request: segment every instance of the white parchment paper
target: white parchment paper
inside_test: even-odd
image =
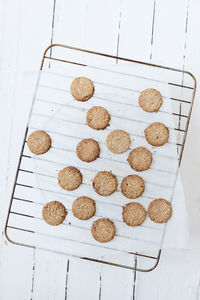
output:
[[[24,153],[33,159],[23,159],[22,163],[24,168],[33,169],[34,173],[30,178],[21,175],[22,182],[31,180],[33,186],[34,202],[38,205],[35,211],[34,228],[37,233],[36,238],[36,244],[50,248],[73,254],[98,257],[107,255],[130,252],[143,252],[156,251],[162,247],[167,247],[180,248],[185,247],[187,238],[187,217],[184,196],[180,176],[175,184],[178,172],[177,137],[178,132],[173,130],[176,125],[172,114],[173,108],[169,86],[163,75],[162,71],[157,70],[155,74],[150,70],[145,72],[122,65],[102,66],[95,68],[72,65],[64,66],[60,63],[52,66],[51,70],[45,70],[41,72],[29,126],[29,133],[39,129],[47,131],[52,139],[52,148],[46,154],[39,156],[32,156],[26,144]],[[123,223],[121,215],[123,205],[132,201],[120,193],[120,184],[123,178],[130,174],[137,174],[145,180],[145,191],[142,196],[134,200],[140,203],[147,209],[149,204],[153,199],[160,198],[172,201],[173,214],[165,229],[165,224],[156,224],[151,221],[148,216],[142,226],[132,228]],[[63,225],[52,227],[45,224],[41,217],[41,211],[43,204],[53,200],[61,201],[66,207],[69,213]],[[90,229],[93,221],[100,217],[106,217],[114,221],[117,231],[115,239],[107,244],[100,244],[91,237]],[[92,181],[96,173],[103,170],[112,171],[118,178],[118,188],[115,193],[107,197],[102,197],[96,194],[92,187]],[[72,165],[80,169],[83,175],[83,183],[78,190],[70,192],[61,189],[57,183],[57,175],[58,171],[68,165]],[[144,146],[152,152],[153,156],[152,168],[143,172],[137,172],[131,169],[127,162],[127,158],[130,151],[137,146]],[[95,93],[93,98],[86,102],[75,101],[70,94],[70,83],[77,76],[85,76],[91,79],[95,86]],[[138,96],[142,90],[149,87],[158,89],[163,96],[163,105],[158,113],[146,113],[138,106]],[[131,146],[127,152],[117,155],[110,152],[107,148],[105,142],[107,134],[114,129],[121,129],[127,131],[131,138]],[[97,208],[96,215],[88,221],[76,220],[71,211],[72,202],[78,197],[83,195],[87,195],[95,200]],[[161,147],[155,148],[148,144],[144,136],[144,129],[153,122],[162,122],[169,128],[170,136],[168,143]],[[101,150],[100,157],[92,163],[85,163],[79,160],[75,153],[77,143],[84,138],[93,138],[100,143]],[[88,127],[85,120],[88,109],[96,105],[104,106],[111,115],[110,126],[101,131],[96,131]],[[162,233],[166,231],[165,238]]]

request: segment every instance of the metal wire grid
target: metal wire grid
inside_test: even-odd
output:
[[[37,245],[31,245],[26,243],[14,241],[9,237],[8,230],[11,229],[18,232],[24,232],[33,234],[37,231],[21,227],[15,226],[15,224],[10,223],[10,216],[15,215],[23,218],[25,223],[30,219],[41,221],[41,218],[31,215],[30,205],[34,204],[40,206],[44,204],[24,198],[16,197],[15,192],[16,188],[19,187],[30,190],[30,194],[32,189],[38,189],[50,193],[62,194],[63,196],[70,195],[70,193],[64,192],[58,192],[54,190],[45,189],[29,184],[23,184],[18,181],[20,174],[24,173],[28,176],[30,174],[56,179],[58,177],[51,175],[23,168],[23,160],[35,160],[51,164],[55,164],[55,160],[51,160],[38,157],[31,157],[27,152],[26,140],[29,130],[36,130],[41,128],[32,127],[27,127],[23,143],[12,194],[5,230],[7,238],[13,243],[31,247],[37,247]],[[56,45],[59,47],[89,54],[108,57],[112,59],[116,59],[130,62],[136,64],[140,64],[149,66],[153,68],[159,68],[169,70],[178,73],[187,74],[193,78],[194,86],[185,85],[174,82],[168,82],[169,85],[175,87],[191,91],[191,99],[180,99],[176,97],[172,97],[169,99],[179,104],[178,111],[173,111],[173,116],[177,119],[177,128],[170,128],[170,130],[175,130],[177,133],[178,142],[171,142],[172,144],[176,143],[178,150],[180,164],[189,123],[196,87],[196,82],[193,75],[185,71],[134,61],[94,52],[61,45]],[[153,255],[145,253],[137,253],[109,247],[110,250],[119,251],[119,253],[124,253],[146,258],[146,259],[154,261],[153,266],[154,267],[146,268],[133,267],[129,265],[98,259],[93,258],[95,257],[84,257],[71,253],[70,255],[88,260],[99,262],[125,268],[140,271],[149,271],[156,267],[158,263],[160,255],[160,249],[157,255]],[[111,70],[91,65],[85,65],[81,63],[73,61],[69,61],[46,55],[49,49],[48,47],[44,54],[41,67],[42,71],[45,60],[50,61],[54,61],[82,66],[86,66],[92,68],[105,70],[108,72],[114,72]],[[172,192],[170,200],[172,200],[178,169],[177,167],[175,174],[167,170],[152,168],[150,169],[156,172],[163,172],[175,177],[173,183]],[[165,225],[160,228],[152,227],[152,230],[162,231],[161,241],[159,243],[150,241],[151,244],[155,244],[160,247],[164,237],[165,229]],[[77,120],[55,119],[55,121],[61,121],[67,124],[80,125],[84,126],[84,122],[77,122]],[[16,201],[26,203],[27,207],[23,212],[15,210],[16,205]],[[59,105],[58,103],[50,100],[37,98],[33,101],[43,102],[55,105]],[[55,146],[52,146],[57,150],[67,152],[74,154],[74,150]],[[49,133],[55,135],[61,135],[68,139],[72,137],[66,134],[51,130]],[[77,243],[83,243],[86,245],[91,246],[91,244],[86,242],[78,241],[74,239],[64,238],[64,240]],[[55,89],[66,93],[66,91],[58,88],[40,85],[40,80],[38,80],[38,87]],[[38,118],[49,118],[43,113],[36,113],[32,111],[31,115],[35,114]],[[121,205],[114,203],[111,204],[105,201],[101,201],[101,204],[111,206],[121,207]],[[71,224],[70,228],[83,229],[83,227],[75,224]],[[91,168],[82,167],[74,165],[81,170],[91,171]],[[92,247],[103,248],[108,249],[108,246],[96,245],[92,244]],[[126,119],[123,116],[115,115],[113,113],[111,117],[122,119]],[[118,237],[129,239],[135,239],[137,238],[122,236],[118,235]],[[151,200],[155,198],[151,196],[146,195],[143,197]],[[144,136],[134,133],[134,137],[144,138]],[[187,104],[187,112],[183,114],[184,109],[182,107]],[[147,77],[125,74],[129,76],[134,76],[143,79]],[[127,164],[125,161],[113,160],[118,163]],[[141,124],[147,122],[140,120],[133,120]],[[57,161],[56,164],[64,166],[67,165]],[[49,236],[48,234],[37,232],[37,234]],[[153,185],[159,185],[155,182],[147,182]],[[72,214],[70,207],[66,207],[70,214]],[[122,222],[120,219],[112,219],[116,222]],[[82,137],[73,136],[72,138],[82,139]],[[74,106],[71,108],[80,110],[80,108]],[[160,154],[168,159],[167,154]],[[101,160],[105,161],[106,157],[100,157]],[[105,100],[97,95],[96,98],[103,100]],[[114,100],[106,98],[106,100],[111,102]],[[94,217],[103,217],[103,215],[97,215]],[[145,228],[147,225],[141,225],[141,228]],[[125,104],[127,105],[138,106],[135,104]],[[63,76],[62,74],[58,74],[54,73],[58,76]],[[168,186],[163,185],[163,188],[168,188]],[[156,82],[164,82],[157,79]],[[134,90],[134,92],[140,92],[140,90]],[[79,195],[73,194],[73,198]],[[60,226],[66,226],[65,222]],[[103,84],[100,82],[93,82],[99,84]],[[58,238],[58,236],[51,236],[54,238]],[[109,131],[112,130],[108,128],[105,130]],[[65,107],[70,107],[67,103]],[[182,124],[184,124],[184,128],[181,128]],[[97,173],[99,170],[93,170]],[[87,182],[83,183],[88,186]],[[181,122],[183,118],[185,122]],[[88,230],[88,228],[84,228],[84,230]],[[119,105],[124,103],[117,102],[119,103]],[[54,44],[51,48],[56,46]],[[70,75],[63,75],[66,77]],[[98,203],[97,199],[94,200]],[[123,89],[127,88],[119,87]],[[167,113],[165,110],[163,113]],[[129,121],[133,121],[131,118]]]

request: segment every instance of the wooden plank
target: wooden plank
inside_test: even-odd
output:
[[[99,2],[87,1],[87,6],[85,1],[76,1],[72,3],[69,1],[67,6],[64,1],[58,1],[57,4],[58,19],[56,19],[54,41],[61,41],[66,44],[71,44],[75,46],[107,53],[116,54],[118,45],[118,31],[120,10],[119,9],[119,1],[116,1],[115,4],[104,1]],[[132,290],[127,292],[127,288],[121,289],[123,285],[115,286],[107,279],[112,276],[114,268],[108,268],[108,266],[90,263],[79,260],[70,260],[70,271],[68,279],[68,297],[71,299],[81,299],[79,297],[91,299],[110,299],[109,292],[113,290],[121,295],[120,292],[121,290],[125,297],[132,292]],[[124,274],[120,269],[116,269],[116,273],[118,278],[118,282],[123,282]],[[78,24],[73,18],[75,13],[80,22]],[[76,27],[81,24],[81,29]],[[109,18],[111,14],[113,18]],[[70,31],[72,27],[74,31]],[[127,276],[125,280],[129,280]],[[91,60],[95,58],[90,58]],[[103,279],[105,275],[105,280]]]
[[[61,0],[56,0],[55,11],[55,18],[53,32],[53,43],[58,43],[66,45],[69,45],[77,47],[83,47],[85,42],[85,33],[87,13],[87,0],[74,0],[76,1],[71,0],[67,1]]]
[[[11,93],[7,95],[8,99],[7,102],[10,103],[10,107],[7,107],[3,120],[5,121],[4,126],[7,126],[11,120],[11,127],[10,138],[8,142],[5,142],[6,150],[9,146],[8,152],[10,156],[10,164],[9,183],[7,193],[9,196],[12,189],[12,182],[14,178],[17,162],[27,120],[34,91],[37,74],[30,72],[38,69],[44,47],[50,42],[51,32],[49,28],[51,24],[51,18],[52,4],[48,1],[44,1],[40,6],[40,13],[33,14],[33,11],[38,11],[38,3],[33,2],[32,5],[28,5],[26,1],[20,1],[19,10],[18,14],[15,15],[16,24],[16,31],[12,35],[17,37],[14,42],[9,39],[4,41],[5,46],[4,53],[4,60],[8,62],[10,57],[13,61],[9,64],[14,65],[14,70],[10,69],[10,65],[5,66],[10,80],[5,83],[9,86],[5,86]],[[12,23],[9,18],[12,18],[10,11],[12,4],[8,2],[7,12],[8,24]],[[39,21],[42,17],[46,16],[46,25],[41,29],[39,25]],[[24,24],[29,22],[30,20],[30,25],[29,32],[26,31]],[[21,19],[22,13],[24,21],[20,27],[17,24]],[[38,40],[38,36],[40,35],[37,52],[35,44]],[[7,27],[8,32],[12,32],[13,27]],[[32,36],[32,40],[28,39],[28,33]],[[26,10],[26,15],[22,12]],[[7,204],[5,207],[5,212],[7,209]],[[23,41],[20,43],[17,41],[19,40]],[[9,115],[11,115],[11,119],[9,120]],[[28,73],[23,74],[28,71]]]
[[[194,11],[190,15],[188,20],[188,1],[156,1],[155,12],[155,20],[152,51],[152,55],[151,55],[153,62],[180,68],[186,67],[185,54],[187,58],[188,39],[186,37],[187,22],[192,24],[188,35],[191,39],[191,51],[189,56],[192,57],[190,61],[192,61],[193,57],[194,46],[192,41],[194,41],[194,36],[192,37],[192,33],[194,29],[198,30],[196,24],[198,16],[197,1],[189,1],[193,4]],[[143,299],[146,297],[146,291],[148,291],[148,297],[151,299],[175,299],[195,299],[199,293],[199,290],[197,286],[197,281],[191,286],[188,282],[189,274],[191,270],[189,266],[192,265],[191,260],[187,262],[186,255],[195,256],[194,252],[190,253],[177,251],[173,252],[169,250],[162,250],[161,260],[158,267],[151,273],[146,274],[142,273],[137,273],[137,279],[136,298]],[[188,193],[191,207],[191,185],[193,180],[189,179],[189,175],[188,166],[190,166],[192,171],[191,162],[189,158],[187,166],[183,175],[188,174],[187,178],[188,192],[190,191],[190,197]],[[192,17],[196,10],[196,20]],[[195,141],[199,139],[196,134]],[[193,186],[198,186],[197,181]],[[191,214],[193,219],[195,214]],[[194,268],[192,273],[195,273]],[[182,79],[180,76],[180,82]],[[195,209],[197,212],[197,206]]]
[[[27,248],[25,249],[21,247],[9,244],[6,239],[3,243],[1,250],[1,261],[0,284],[0,297],[2,300],[15,299],[30,299],[30,294],[32,286],[32,274],[33,250]]]
[[[35,256],[35,263],[34,276],[33,289],[32,298],[36,300],[39,299],[46,299],[51,300],[58,299],[56,300],[65,299],[67,284],[67,280],[66,276],[68,275],[68,263],[69,259],[65,256],[56,254],[41,250],[37,250]]]
[[[96,263],[92,262],[85,261],[80,259],[70,259],[69,268],[66,299],[71,299],[75,300],[84,299],[92,299],[96,300],[99,299],[99,291],[100,281],[99,277],[100,265]]]
[[[7,184],[8,158],[9,151],[8,147],[10,139],[9,133],[11,125],[12,105],[12,100],[14,96],[14,91],[16,87],[15,77],[16,75],[16,57],[12,52],[17,52],[18,48],[17,40],[18,34],[19,12],[19,2],[16,1],[13,7],[10,0],[6,2],[1,2],[1,9],[0,9],[2,18],[1,19],[1,45],[1,65],[0,80],[1,100],[0,122],[1,128],[7,128],[7,130],[2,130],[0,134],[1,140],[5,141],[2,143],[1,152],[0,163],[1,167],[0,178],[2,183],[0,189],[1,195],[4,195],[0,205],[2,205],[1,213],[1,220],[3,220],[4,215],[3,210],[4,206],[3,203],[6,203],[6,190]],[[13,32],[13,40],[11,41],[8,33],[6,33],[6,29],[9,32]],[[12,19],[12,26],[10,21]]]
[[[54,29],[53,40],[54,44],[55,42],[91,50],[114,54],[116,53],[118,37],[119,15],[119,0],[115,0],[115,4],[105,0],[99,2],[88,0],[81,1],[83,0],[70,1],[56,0],[56,13]],[[77,55],[83,56],[85,55],[76,53],[70,54],[66,58],[73,58]],[[60,49],[53,49],[54,54],[62,56]],[[97,59],[95,57],[90,57],[90,62]],[[112,14],[112,18],[110,18],[111,12]],[[103,17],[103,23],[102,20],[102,15]]]
[[[199,255],[194,251],[188,251],[180,250],[175,252],[172,248],[171,250],[163,250],[160,263],[158,267],[153,271],[149,273],[137,273],[137,280],[138,284],[136,290],[136,299],[145,299],[148,292],[148,299],[157,299],[168,300],[169,298],[173,300],[180,299],[189,299],[194,300],[198,299],[200,294],[199,283],[200,276],[199,273]]]
[[[152,53],[151,57],[154,62],[166,65],[173,67],[182,68],[183,64],[183,58],[185,42],[185,30],[187,11],[187,0],[178,0],[176,1],[170,0],[168,1],[156,1],[155,8],[155,15],[153,36]]]
[[[117,300],[124,299],[132,299],[133,297],[133,288],[134,276],[134,272],[129,270],[116,268],[116,267],[109,266],[103,267],[101,267],[101,271],[99,275],[100,277],[100,288],[101,286],[100,292],[101,296],[100,299],[105,300],[113,299]],[[134,257],[133,255],[132,262],[134,266]],[[116,255],[116,263],[118,259]]]
[[[151,51],[151,43],[154,18],[154,0],[147,1],[143,0],[137,2],[129,0],[124,0],[126,1],[121,1],[121,17],[119,35],[119,44],[118,55],[124,57],[130,58],[138,60],[143,60],[148,61],[150,57]]]
[[[87,10],[86,33],[85,38],[86,36],[86,41],[85,45],[86,49],[95,50],[93,51],[102,52],[115,55],[117,53],[118,41],[119,30],[120,16],[120,0],[108,1],[104,0],[98,1],[89,0],[88,3]],[[104,61],[105,64],[105,58]]]
[[[51,37],[52,7],[53,1],[31,1],[19,0],[14,2],[9,0],[1,2],[2,10],[2,23],[0,35],[2,39],[1,43],[2,47],[1,58],[1,70],[0,74],[1,78],[1,90],[4,101],[2,101],[3,109],[1,109],[1,128],[6,128],[6,130],[2,130],[0,134],[3,141],[1,151],[1,177],[1,187],[5,187],[1,194],[1,218],[3,225],[7,212],[9,199],[22,140],[32,97],[32,93],[34,89],[35,77],[31,72],[37,70],[39,66],[42,52],[46,46],[50,43]],[[1,290],[1,299],[30,299],[32,284],[33,250],[31,249],[14,246],[7,242],[3,236],[3,242],[1,246],[1,278],[0,282]],[[46,19],[42,27],[41,24],[41,19]]]
[[[148,48],[144,42],[143,45],[143,50],[140,44],[139,50],[138,59],[142,59],[153,58],[155,62],[165,64],[174,63],[175,61],[177,68],[183,61],[184,30],[185,14],[186,5],[185,7],[182,3],[175,3],[175,12],[173,7],[173,13],[170,12],[170,15],[174,20],[170,25],[168,21],[163,22],[163,18],[167,18],[168,14],[166,14],[166,11],[172,11],[172,6],[174,6],[174,2],[167,3],[154,1],[155,7],[155,11],[154,20],[150,20],[149,23],[152,21],[151,29],[153,29],[151,38],[152,46],[148,45]],[[152,282],[152,278],[151,274],[147,274],[139,273],[139,284],[138,289],[140,293],[137,294],[137,297],[142,299],[146,297],[146,290],[150,291],[151,299],[158,299],[163,296],[158,297],[156,293],[154,294],[155,289],[153,287]],[[178,42],[175,46],[177,47],[176,53],[179,53],[181,50],[182,55],[178,61],[177,58],[177,54],[173,59],[174,51],[173,47],[173,55],[171,54],[169,60],[168,57],[164,61],[164,54],[166,54],[166,49],[168,49],[173,41],[176,40],[178,35],[180,35]],[[169,27],[170,26],[174,26],[177,18],[176,14],[181,14],[180,22],[174,30],[169,30]],[[134,47],[137,49],[138,42],[142,40],[142,35],[134,44]],[[147,277],[149,280],[149,284],[142,279]],[[141,14],[139,14],[137,19],[141,19]],[[143,27],[144,29],[147,22],[145,22]],[[139,35],[142,30],[138,30]],[[149,15],[148,8],[146,13]],[[127,10],[131,9],[127,6]],[[147,51],[150,51],[149,56]],[[178,66],[177,61],[180,62]],[[159,277],[158,273],[155,274]],[[155,282],[155,288],[157,285]],[[134,53],[135,48],[132,52]],[[139,55],[141,51],[141,56]],[[147,42],[147,39],[144,40]]]
[[[189,227],[192,247],[199,249],[200,245],[198,230],[200,224],[199,221],[199,196],[200,190],[198,182],[198,179],[200,175],[200,171],[199,167],[200,163],[199,151],[200,147],[199,133],[200,127],[199,117],[200,111],[199,99],[200,95],[199,83],[199,73],[200,67],[199,56],[200,42],[198,38],[200,33],[200,29],[197,25],[199,21],[199,15],[200,5],[199,1],[192,0],[189,1],[188,18],[186,34],[186,43],[185,48],[184,67],[185,69],[192,72],[196,77],[197,81],[197,90],[193,110],[187,138],[184,152],[182,166],[181,168],[183,184],[186,197],[186,202],[188,211],[189,219]],[[184,83],[187,83],[187,78],[184,77]],[[193,176],[190,175],[192,171]],[[192,198],[191,195],[191,190],[192,191]]]

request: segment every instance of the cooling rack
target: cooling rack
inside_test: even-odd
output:
[[[147,272],[155,268],[158,264],[167,224],[155,224],[147,219],[144,224],[136,228],[129,228],[121,221],[121,211],[123,204],[130,202],[121,195],[119,190],[107,198],[96,195],[91,187],[92,179],[96,173],[102,170],[112,170],[117,176],[119,183],[123,176],[133,173],[126,160],[127,153],[115,157],[105,149],[105,135],[114,129],[124,129],[130,134],[132,141],[131,148],[141,145],[149,147],[144,138],[144,128],[154,120],[165,122],[170,131],[170,140],[166,145],[157,149],[151,149],[155,162],[151,169],[139,174],[144,178],[147,188],[139,201],[147,208],[150,201],[161,196],[158,191],[162,190],[162,197],[172,201],[179,167],[182,157],[196,89],[196,79],[191,73],[186,71],[148,63],[58,44],[54,44],[47,48],[43,56],[28,124],[26,128],[12,193],[5,229],[5,235],[10,242],[19,245],[42,249],[91,261],[128,269]],[[115,222],[117,229],[117,235],[114,240],[106,244],[101,244],[93,240],[90,234],[91,222],[100,217],[108,217]],[[149,114],[142,112],[138,105],[137,99],[140,92],[146,87],[153,87],[161,90],[165,102],[158,114]],[[43,204],[52,200],[59,200],[67,207],[68,213],[66,221],[58,227],[53,228],[44,223],[41,217],[41,211]],[[57,171],[68,165],[73,165],[79,168],[83,174],[83,183],[79,189],[73,193],[62,190],[57,184]],[[70,83],[76,76],[86,76],[92,79],[95,85],[95,94],[93,98],[84,104],[73,100],[69,92]],[[91,220],[82,222],[74,218],[71,210],[72,200],[81,195],[88,195],[96,201],[97,207],[97,215]],[[85,116],[88,109],[94,105],[101,105],[107,108],[111,114],[112,120],[109,128],[97,132],[89,128],[85,123]],[[99,159],[91,164],[80,162],[75,155],[76,144],[85,137],[94,137],[101,145],[101,154]],[[30,132],[41,129],[50,134],[53,142],[51,150],[42,156],[33,156],[27,146],[26,140]],[[134,265],[135,256],[142,258],[142,262]]]

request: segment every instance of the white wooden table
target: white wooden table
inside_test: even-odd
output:
[[[200,61],[199,57],[200,49],[200,2],[196,0],[114,0],[110,1],[102,0],[34,0],[0,0],[0,7],[0,126],[0,224],[2,229],[0,252],[0,300],[15,300],[78,299],[101,299],[105,300],[118,299],[133,299],[133,272],[125,270],[56,255],[51,253],[15,246],[8,243],[3,234],[3,230],[18,157],[28,116],[32,94],[35,86],[36,72],[39,68],[41,57],[44,50],[49,44],[56,42],[130,58],[166,65],[192,71],[199,82]],[[151,273],[137,273],[136,299],[149,299],[156,300],[174,299],[191,300],[200,298],[200,237],[199,233],[200,223],[200,187],[199,183],[200,173],[200,141],[199,137],[200,121],[199,88],[196,97],[181,169],[182,178],[186,197],[189,220],[189,226],[191,241],[189,246],[191,250],[176,250],[170,249],[163,251],[159,266]]]

